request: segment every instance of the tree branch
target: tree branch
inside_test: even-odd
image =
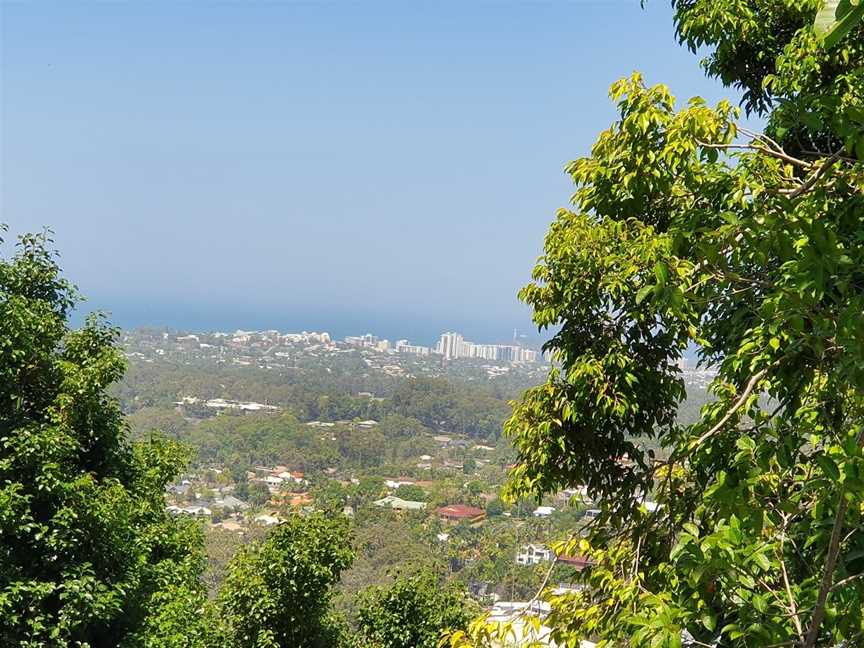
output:
[[[839,153],[836,153],[829,158],[802,184],[793,190],[781,193],[791,199],[799,196],[811,190],[817,182],[827,171],[839,157]]]
[[[814,165],[803,160],[794,157],[781,150],[777,150],[753,144],[737,144],[709,143],[698,139],[695,140],[698,145],[703,147],[723,150],[736,149],[756,151],[760,152],[766,155],[780,159],[805,169],[810,169]]]
[[[814,648],[825,612],[825,606],[828,595],[832,587],[833,576],[840,545],[840,537],[847,508],[847,501],[845,497],[845,491],[841,486],[838,508],[834,522],[824,569],[816,604],[806,636],[801,648]]]
[[[838,507],[833,526],[816,605],[811,620],[807,635],[801,648],[813,648],[817,640],[825,612],[825,607],[828,596],[833,589],[833,578],[840,547],[840,543],[848,502],[845,496],[845,488],[841,485],[839,492],[839,498]],[[857,442],[859,446],[864,445],[864,429],[861,430]]]
[[[769,368],[765,368],[752,376],[748,382],[739,398],[718,423],[696,440],[693,447],[701,445],[706,440],[722,429],[725,425],[732,417],[743,405],[752,392],[758,382],[767,372]]]
[[[841,580],[833,584],[830,591],[832,592],[856,580],[864,577],[864,573],[860,573],[848,577]]]
[[[803,640],[804,633],[797,609],[796,603],[792,593],[790,583],[783,553],[783,549],[786,537],[786,529],[788,525],[788,516],[783,514],[783,529],[780,542],[779,559],[784,585],[789,602],[789,608],[791,613],[791,617],[796,629],[799,638]]]

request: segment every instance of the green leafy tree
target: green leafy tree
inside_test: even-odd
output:
[[[559,645],[593,637],[608,645],[647,646],[812,646],[860,645],[864,633],[864,260],[864,28],[857,2],[846,3],[830,39],[814,25],[822,0],[675,0],[677,32],[688,48],[706,50],[706,71],[743,91],[745,107],[765,117],[765,133],[751,132],[737,124],[738,111],[725,101],[712,108],[696,97],[680,109],[665,86],[646,87],[637,73],[611,86],[619,119],[599,137],[590,154],[566,167],[576,185],[573,210],[561,210],[546,237],[545,252],[521,298],[533,307],[536,324],[556,330],[547,347],[557,360],[545,384],[527,392],[505,427],[519,454],[507,494],[541,496],[564,487],[584,485],[603,510],[587,538],[563,543],[561,552],[588,554],[596,564],[582,573],[587,589],[550,598],[554,609],[545,621]],[[687,348],[697,348],[701,364],[716,368],[711,401],[692,425],[679,424],[676,411],[687,392],[677,364]],[[468,641],[483,643],[488,629],[480,626]],[[638,440],[654,439],[662,455]]]
[[[372,476],[361,477],[357,486],[352,500],[352,504],[358,507],[379,499],[385,495],[387,491],[382,477]]]
[[[442,586],[439,578],[431,571],[425,570],[410,576],[403,576],[387,587],[370,587],[361,593],[357,611],[357,624],[360,632],[367,645],[383,648],[435,648],[444,630],[464,628],[475,610],[463,591],[455,584]]]
[[[353,559],[347,518],[339,515],[329,519],[319,513],[306,517],[292,516],[275,527],[263,543],[253,543],[242,548],[232,561],[218,597],[218,608],[221,621],[220,644],[237,648],[295,648],[332,646],[339,629],[332,624],[329,609],[333,586]]]
[[[425,491],[419,486],[412,484],[402,484],[394,491],[394,495],[403,499],[413,501],[426,501],[427,495]]]
[[[115,345],[117,331],[91,316],[81,330],[69,330],[67,318],[79,295],[61,275],[47,234],[22,236],[13,257],[0,259],[0,646],[195,646],[204,640],[201,608],[205,602],[200,577],[203,566],[202,537],[196,526],[167,516],[163,495],[165,486],[180,471],[188,457],[173,444],[154,437],[149,443],[130,446],[124,441],[125,427],[118,403],[105,391],[124,373],[124,358]]]
[[[245,494],[249,502],[254,506],[262,506],[270,500],[271,495],[269,489],[265,483],[261,482],[253,482],[246,487]],[[242,495],[243,491],[239,494]]]
[[[487,516],[491,517],[498,516],[502,515],[504,511],[504,506],[502,502],[498,497],[488,502],[486,506],[486,510]]]

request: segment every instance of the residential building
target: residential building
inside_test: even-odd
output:
[[[455,524],[460,522],[467,521],[473,523],[479,522],[485,519],[486,515],[485,511],[479,508],[460,504],[454,504],[440,507],[437,511],[439,517],[444,521]]]
[[[543,518],[551,516],[555,512],[556,508],[549,506],[538,506],[533,512],[533,517],[543,517]]]
[[[274,514],[274,515],[261,514],[254,518],[254,521],[265,526],[270,526],[274,525],[279,524],[281,520]]]
[[[376,506],[401,511],[418,511],[426,508],[426,503],[424,502],[405,500],[393,495],[389,495],[372,503]]]
[[[515,563],[522,565],[536,565],[544,562],[548,562],[554,560],[555,556],[554,552],[550,549],[542,545],[529,544],[522,547],[516,556]]]

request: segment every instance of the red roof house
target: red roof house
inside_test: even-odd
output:
[[[440,518],[451,523],[457,523],[463,521],[478,522],[483,520],[486,514],[484,510],[479,508],[460,504],[454,504],[438,508],[437,512]]]

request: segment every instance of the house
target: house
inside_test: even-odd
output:
[[[440,507],[437,511],[439,517],[444,521],[455,524],[464,521],[468,521],[472,523],[480,522],[485,518],[486,514],[484,510],[479,508],[460,504],[454,504]]]
[[[240,532],[244,531],[245,527],[240,523],[236,521],[232,520],[223,520],[218,526],[227,531]]]
[[[536,565],[544,562],[548,562],[554,560],[555,556],[554,552],[550,549],[542,545],[529,544],[522,547],[516,556],[515,563],[522,565]]]
[[[170,506],[166,510],[173,515],[189,515],[197,517],[206,517],[212,515],[212,511],[210,508],[203,506],[188,506],[186,507]]]
[[[407,510],[412,511],[422,510],[426,508],[426,503],[401,499],[401,498],[391,495],[387,496],[372,503],[376,506],[384,508],[390,508],[394,510],[403,511]]]
[[[185,495],[189,491],[191,486],[188,482],[184,484],[171,485],[166,488],[166,491],[175,495]]]
[[[275,525],[280,523],[280,519],[274,515],[261,514],[255,517],[254,521],[265,526],[270,526]]]
[[[555,512],[556,508],[549,506],[538,506],[533,512],[533,517],[543,517],[543,518],[551,516]]]
[[[406,479],[390,479],[388,478],[384,480],[385,486],[389,489],[395,490],[401,486],[406,485],[414,485],[415,483],[413,480],[405,478]]]
[[[249,504],[231,495],[228,495],[220,499],[214,500],[213,504],[218,507],[221,508],[234,511],[243,511],[249,509]]]
[[[305,485],[309,483],[304,477],[304,473],[299,471],[291,471],[285,470],[274,475],[285,482],[301,485]]]
[[[496,648],[514,648],[527,645],[552,648],[562,648],[552,637],[552,629],[546,626],[543,622],[551,610],[550,603],[543,601],[522,602],[504,601],[497,601],[489,610],[487,622],[501,626],[507,623],[508,631],[504,637],[494,637],[490,645]],[[581,640],[578,648],[595,648],[596,644],[586,640]]]

